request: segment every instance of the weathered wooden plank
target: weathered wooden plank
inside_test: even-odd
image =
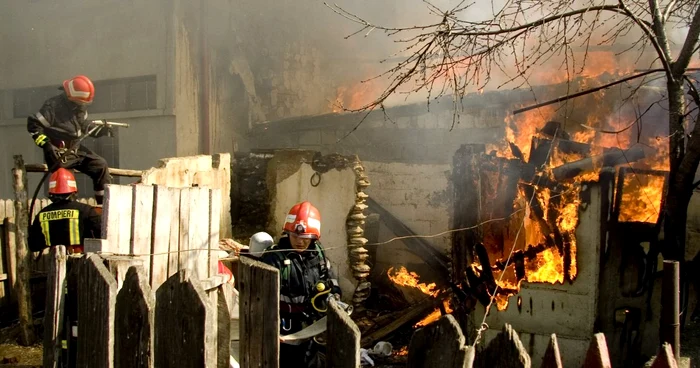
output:
[[[130,249],[130,254],[138,255],[143,261],[143,266],[147,275],[150,275],[151,258],[152,248],[151,239],[152,235],[153,215],[154,187],[150,185],[134,185],[132,197],[133,198],[131,226],[132,230]]]
[[[223,284],[214,291],[217,295],[217,368],[228,368],[230,360],[231,334],[231,316],[229,310],[229,303],[226,295],[229,291],[225,288],[231,286],[228,284]]]
[[[14,156],[13,181],[13,186],[15,197],[15,234],[16,280],[14,292],[17,301],[20,324],[20,343],[25,346],[33,345],[35,339],[33,328],[32,308],[30,286],[31,253],[29,251],[27,244],[28,215],[26,203],[28,198],[27,187],[27,179],[22,156]]]
[[[611,368],[612,366],[609,356],[605,335],[602,333],[597,333],[592,337],[584,362],[583,367],[590,368]]]
[[[178,269],[191,269],[189,264],[190,234],[190,217],[191,213],[190,208],[191,188],[184,188],[180,190],[180,205],[179,230]]]
[[[184,255],[187,259],[187,267],[196,271],[197,277],[201,280],[207,278],[209,273],[209,222],[210,212],[209,207],[210,197],[208,188],[189,188],[189,213],[190,211],[188,232],[189,238],[189,251]]]
[[[166,280],[156,292],[155,333],[155,366],[160,368],[191,367],[214,367],[217,360],[216,356],[217,338],[215,330],[216,323],[216,312],[214,307],[210,305],[209,299],[191,270],[183,269]]]
[[[171,238],[171,224],[173,207],[178,208],[177,204],[172,202],[172,195],[173,189],[160,186],[155,186],[154,191],[154,200],[152,222],[152,251],[150,281],[151,286],[155,291],[168,277],[168,269],[169,249]]]
[[[0,199],[0,220],[2,220],[6,217],[12,217],[10,216],[6,216],[6,209],[5,211],[6,206],[6,202],[7,200]]]
[[[465,339],[457,322],[452,315],[447,315],[442,317],[436,322],[415,331],[409,345],[408,359],[407,368],[425,368],[429,367],[452,368],[460,368],[465,367],[469,356],[473,356],[473,347],[465,347]],[[489,366],[499,366],[494,364]]]
[[[15,216],[14,204],[14,200],[6,200],[5,203],[5,217],[10,218],[14,218]]]
[[[492,340],[483,352],[475,361],[476,367],[494,367],[494,366],[506,368],[527,368],[531,367],[531,360],[525,348],[521,342],[516,331],[509,324],[505,324],[502,331]],[[409,352],[409,361],[410,359],[410,350]]]
[[[170,192],[171,200],[171,213],[169,249],[168,260],[168,277],[172,276],[178,271],[179,261],[180,223],[180,213],[181,189],[172,189]]]
[[[327,366],[331,367],[346,368],[359,368],[361,364],[360,361],[360,332],[358,327],[350,318],[347,313],[338,306],[334,298],[330,298],[328,309],[327,346]]]
[[[155,297],[149,283],[148,275],[142,266],[133,266],[128,269],[122,289],[117,293],[115,316],[116,320],[115,329],[115,355],[115,368],[123,368],[140,367],[145,368],[154,367],[154,338]]]
[[[114,277],[117,283],[117,291],[120,291],[123,286],[127,274],[129,269],[133,266],[143,266],[143,259],[129,256],[109,255],[104,257],[104,263],[108,270]]]
[[[239,362],[242,367],[279,367],[279,337],[280,319],[277,306],[279,305],[279,271],[275,268],[258,261],[253,260],[243,256],[240,262],[238,275],[239,301],[241,310],[239,327],[240,341],[240,347]]]
[[[114,339],[115,309],[117,294],[117,282],[109,271],[104,265],[102,258],[95,254],[91,254],[80,266],[78,281],[79,287],[77,291],[79,324],[78,323],[77,367],[101,367],[110,368],[114,367]]]
[[[679,368],[673,352],[672,346],[668,343],[663,343],[659,350],[658,354],[654,358],[653,362],[645,364],[645,367],[656,368]]]
[[[4,308],[9,302],[9,294],[10,296],[9,287],[8,276],[6,272],[6,263],[7,253],[4,246],[5,240],[5,229],[2,222],[4,219],[4,209],[2,203],[0,203],[0,211],[3,213],[0,213],[0,308]]]
[[[83,246],[84,246],[84,253],[91,253],[106,252],[109,247],[108,240],[102,239],[89,238],[85,238]]]
[[[555,334],[551,334],[550,341],[544,355],[542,364],[540,368],[563,368],[557,339]]]
[[[219,258],[217,254],[219,248],[218,244],[220,236],[220,227],[222,204],[222,193],[220,189],[212,189],[210,192],[210,219],[209,223],[208,260],[209,267],[208,276],[212,276],[218,274],[218,260]]]
[[[66,278],[66,250],[65,246],[60,245],[51,248],[48,258],[50,260],[46,284],[46,306],[44,320],[43,359],[43,367],[57,367],[61,357],[64,321],[64,317]]]
[[[4,236],[4,251],[7,268],[6,272],[8,275],[8,281],[6,290],[6,294],[9,294],[9,302],[13,304],[16,300],[17,276],[16,249],[16,227],[13,217],[8,217],[3,220]]]
[[[109,251],[118,254],[128,254],[130,253],[133,194],[131,186],[111,185],[107,185],[105,191],[105,197],[103,209],[103,222],[102,237],[108,240],[110,247]]]

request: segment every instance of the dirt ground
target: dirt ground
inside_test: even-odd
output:
[[[691,361],[691,368],[700,368],[700,319],[696,319],[690,322],[689,323],[681,335],[681,355],[684,357],[689,357]]]
[[[34,346],[25,347],[18,345],[17,341],[19,330],[17,325],[0,329],[0,368],[5,367],[11,367],[16,368],[21,367],[26,368],[35,367],[39,368],[42,367],[43,351],[40,339]]]

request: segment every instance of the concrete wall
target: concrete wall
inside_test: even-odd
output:
[[[277,240],[282,232],[283,222],[289,210],[294,204],[304,201],[309,201],[320,210],[322,222],[320,239],[324,247],[334,269],[338,276],[344,299],[350,301],[357,283],[350,268],[347,243],[348,237],[346,230],[347,217],[355,203],[356,188],[355,184],[356,178],[352,167],[340,170],[333,169],[323,174],[320,184],[316,187],[310,186],[310,179],[314,172],[310,164],[314,152],[304,151],[280,151],[268,162],[267,185],[270,192],[270,212],[269,225],[267,231]]]
[[[388,163],[367,161],[362,161],[372,185],[366,189],[367,194],[419,235],[432,235],[447,231],[450,227],[452,186],[451,181],[452,169],[450,165],[424,164]],[[426,277],[430,276],[419,269],[425,261],[411,253],[400,239],[386,244],[379,245],[375,268],[385,269],[402,265]],[[451,234],[425,239],[443,254],[449,254]],[[379,242],[387,241],[397,235],[385,226],[380,226]]]
[[[85,74],[96,80],[156,75],[156,109],[98,114],[90,114],[90,118],[115,120],[131,124],[130,128],[118,131],[119,149],[119,167],[133,169],[146,169],[160,158],[175,155],[174,119],[171,111],[173,103],[171,93],[173,82],[168,73],[170,27],[166,2],[146,1],[131,1],[127,7],[121,2],[105,0],[90,2],[70,0],[60,2],[5,2],[0,17],[0,44],[3,51],[0,57],[0,165],[0,172],[8,174],[12,164],[12,155],[21,154],[28,163],[44,162],[41,150],[35,147],[26,130],[26,117],[14,118],[12,90],[32,87],[59,86],[64,79],[76,74]],[[12,197],[11,182],[8,175],[0,175],[0,197]],[[39,174],[30,174],[29,186],[32,191],[40,178]],[[80,188],[88,194],[92,188]]]

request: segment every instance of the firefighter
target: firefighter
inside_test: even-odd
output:
[[[64,168],[60,168],[51,175],[49,182],[49,197],[52,203],[40,211],[36,216],[29,230],[29,249],[34,252],[40,252],[47,247],[58,245],[66,245],[68,253],[83,253],[84,238],[100,238],[101,232],[101,217],[97,212],[94,207],[75,201],[78,191],[74,176],[70,171]]]
[[[94,87],[92,82],[87,76],[79,75],[64,81],[60,89],[64,92],[46,100],[38,112],[28,117],[27,122],[27,129],[36,145],[43,149],[44,159],[49,168],[54,168],[62,153],[67,149],[75,149],[75,152],[65,155],[58,166],[69,169],[77,169],[92,178],[97,204],[102,205],[105,185],[111,182],[107,162],[100,156],[83,146],[73,147],[74,143],[84,135],[88,133],[90,123],[87,119],[88,115],[87,106],[92,103],[94,96]],[[111,134],[111,129],[98,129],[92,136],[97,137]]]
[[[326,307],[321,305],[323,302],[314,297],[321,295],[333,294],[340,295],[340,289],[331,271],[330,263],[319,240],[320,236],[321,219],[319,211],[309,202],[302,202],[293,206],[286,217],[283,229],[285,236],[263,253],[262,260],[280,270],[280,305],[281,335],[296,333],[324,316]],[[296,345],[281,343],[280,348],[280,367],[316,367],[320,365],[317,352],[319,347],[313,340]]]

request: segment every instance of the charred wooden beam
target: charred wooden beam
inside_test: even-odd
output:
[[[643,159],[646,155],[644,150],[641,146],[637,145],[626,150],[613,150],[599,155],[568,163],[555,168],[551,171],[555,180],[565,180],[572,179],[580,175],[593,172],[601,167],[612,167],[631,163]]]

